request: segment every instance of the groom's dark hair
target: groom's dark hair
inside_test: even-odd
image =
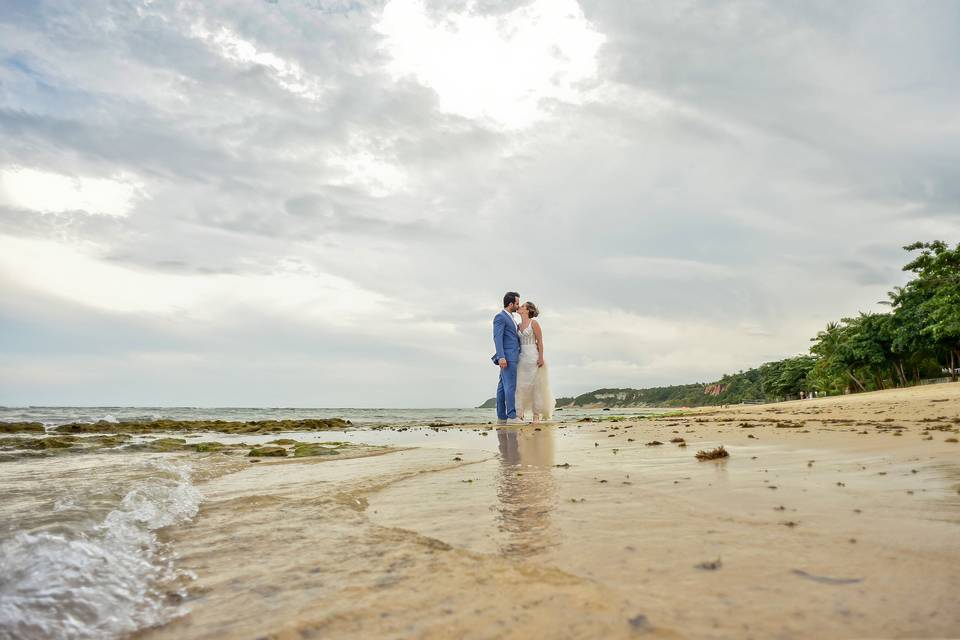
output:
[[[504,295],[503,302],[503,307],[505,308],[511,303],[516,301],[519,297],[519,293],[515,292],[508,292]]]

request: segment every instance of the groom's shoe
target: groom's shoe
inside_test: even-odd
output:
[[[507,426],[508,425],[521,425],[525,422],[517,418],[511,418],[506,421]]]
[[[498,419],[497,421],[497,425],[505,425],[507,424],[507,420],[505,419]]]

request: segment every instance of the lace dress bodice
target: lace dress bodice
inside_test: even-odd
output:
[[[536,341],[532,323],[522,330],[518,332],[519,334],[522,352],[532,348],[536,351]]]

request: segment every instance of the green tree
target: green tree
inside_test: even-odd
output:
[[[853,382],[859,390],[863,391],[867,389],[857,376],[851,364],[846,357],[848,351],[845,345],[849,331],[843,322],[829,322],[825,329],[819,332],[813,341],[810,351],[818,360],[812,372],[811,376],[815,381],[818,390],[829,392],[841,391],[849,386],[849,381]]]
[[[960,243],[952,249],[943,240],[926,243],[919,242],[903,247],[908,251],[921,252],[902,269],[913,272],[915,277],[908,286],[913,286],[921,299],[918,310],[926,320],[922,332],[931,338],[937,355],[944,358],[953,380],[957,380],[957,369],[960,364]]]

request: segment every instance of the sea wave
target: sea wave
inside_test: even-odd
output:
[[[102,520],[34,531],[25,530],[0,543],[0,638],[99,638],[116,636],[161,623],[183,613],[178,603],[184,594],[175,587],[189,576],[175,568],[171,549],[157,538],[156,530],[185,522],[196,514],[202,498],[192,483],[189,466],[151,459],[149,477],[136,481]],[[75,506],[64,504],[61,509]]]

